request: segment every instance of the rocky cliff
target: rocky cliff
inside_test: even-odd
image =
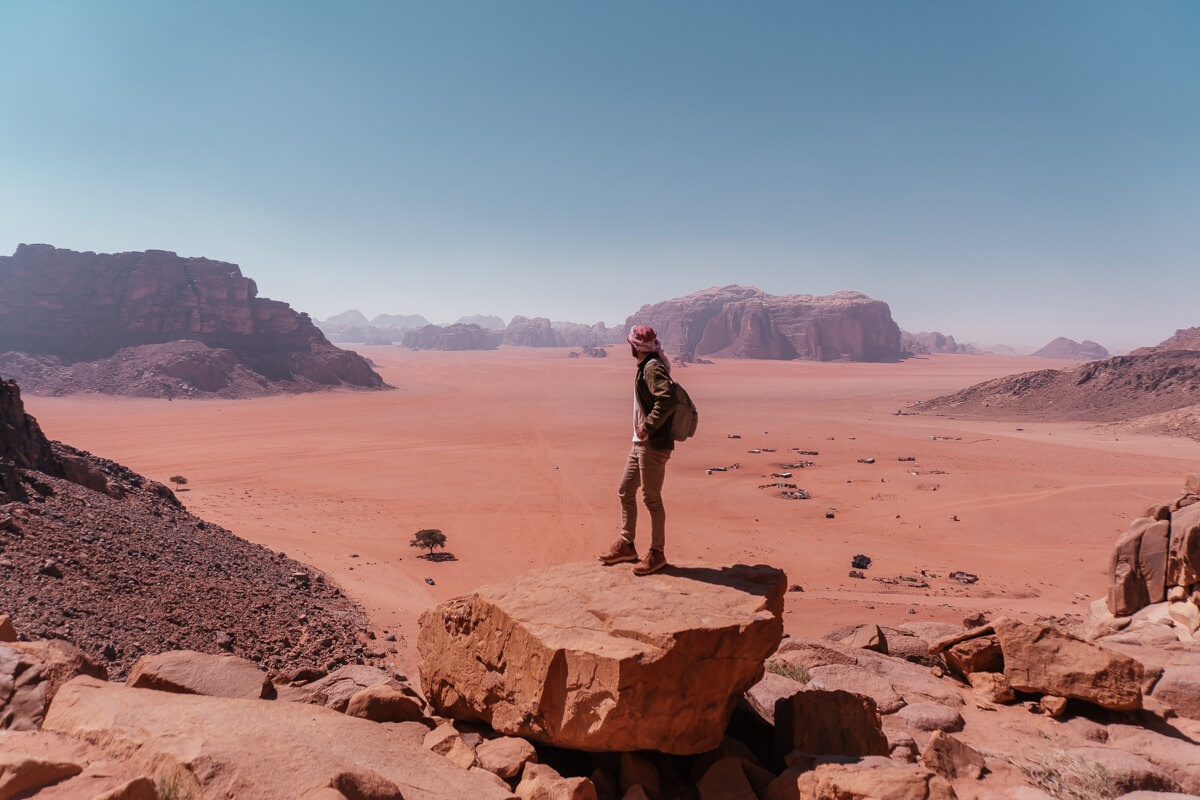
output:
[[[1200,351],[1177,350],[1137,356],[1131,355],[1090,362],[1068,370],[1042,370],[999,378],[972,386],[953,394],[932,399],[916,405],[915,410],[1022,420],[1118,421],[1141,417],[1200,404]]]
[[[1110,358],[1111,354],[1104,347],[1093,341],[1087,340],[1077,342],[1065,337],[1059,337],[1033,353],[1034,356],[1047,358],[1090,361]]]
[[[1175,334],[1156,345],[1152,347],[1139,348],[1129,353],[1133,355],[1140,355],[1152,352],[1168,350],[1200,350],[1200,326],[1186,329],[1178,329]]]
[[[894,361],[902,356],[899,328],[892,319],[888,305],[858,292],[845,291],[825,296],[799,295],[773,296],[758,289],[734,285],[706,290],[644,307],[626,320],[626,329],[639,323],[653,326],[669,352],[687,357],[710,355],[741,358],[874,361]]]
[[[0,370],[21,380],[27,390],[60,393],[91,390],[114,391],[72,382],[82,376],[71,369],[76,364],[95,363],[94,375],[110,378],[128,360],[146,355],[139,348],[194,342],[209,355],[197,361],[195,346],[186,358],[178,359],[170,347],[149,354],[171,356],[174,365],[160,369],[147,365],[161,379],[126,393],[177,396],[201,392],[227,396],[302,391],[331,386],[383,388],[383,381],[359,355],[333,347],[305,315],[295,312],[285,303],[258,297],[254,281],[242,275],[237,265],[156,250],[111,254],[77,252],[44,245],[20,245],[12,257],[0,257],[0,352],[5,354]]]

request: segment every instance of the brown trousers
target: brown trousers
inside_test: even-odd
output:
[[[666,466],[672,451],[651,448],[642,443],[633,443],[618,490],[622,511],[622,537],[631,544],[635,543],[637,511],[636,492],[641,485],[643,501],[651,517],[651,549],[664,550],[666,516],[661,496]]]

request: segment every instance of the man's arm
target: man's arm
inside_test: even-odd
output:
[[[655,432],[664,424],[676,407],[677,401],[671,389],[670,379],[665,367],[658,360],[653,360],[647,363],[643,371],[643,377],[653,399],[654,405],[647,414],[643,426],[643,439]]]

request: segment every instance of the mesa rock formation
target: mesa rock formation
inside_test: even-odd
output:
[[[1111,355],[1107,349],[1095,342],[1088,340],[1077,342],[1065,337],[1058,337],[1040,349],[1032,353],[1033,356],[1046,358],[1090,361],[1108,359]]]
[[[626,329],[639,323],[654,327],[668,352],[688,358],[710,355],[740,358],[871,361],[894,361],[902,357],[900,333],[887,304],[858,292],[844,291],[824,296],[800,295],[773,296],[754,287],[733,286],[715,287],[643,307],[626,320]]]
[[[1115,357],[1087,363],[1068,370],[1042,370],[1004,377],[974,385],[958,392],[913,405],[913,411],[979,416],[1020,420],[1118,421],[1184,408],[1200,403],[1200,351],[1176,350]]]
[[[22,633],[31,638],[71,641],[112,676],[122,677],[138,658],[166,647],[239,655],[270,669],[330,668],[357,660],[383,663],[387,654],[368,645],[362,612],[320,573],[189,514],[168,488],[112,462],[46,439],[36,421],[25,412],[15,381],[0,382],[0,603]]]
[[[402,346],[417,350],[441,350],[445,351],[464,350],[481,350],[494,349],[500,344],[500,336],[494,332],[486,330],[475,324],[455,324],[447,326],[428,325],[421,328],[406,331],[401,340]]]
[[[560,347],[565,345],[564,339],[554,328],[550,320],[544,317],[529,318],[518,315],[512,318],[507,326],[501,334],[502,342],[509,345],[535,347]]]
[[[976,353],[980,352],[975,346],[967,344],[960,344],[956,342],[953,336],[944,335],[939,332],[922,332],[914,334],[901,330],[901,348],[908,353],[917,354],[941,354]]]
[[[281,302],[257,297],[257,287],[236,265],[202,258],[183,258],[168,250],[103,254],[21,244],[12,257],[0,257],[0,372],[19,379],[27,391],[55,394],[96,391],[143,396],[177,397],[204,394],[234,397],[341,386],[379,389],[384,382],[359,355],[333,347],[308,318]]]
[[[737,696],[761,677],[763,661],[779,644],[785,575],[769,567],[678,565],[648,578],[636,578],[628,568],[598,569],[593,564],[566,564],[532,573],[436,606],[421,617],[418,645],[423,686],[434,709],[458,719],[481,719],[498,731],[575,749],[619,751],[650,749],[679,754],[702,753],[719,745]],[[521,664],[521,669],[505,669],[505,664]]]

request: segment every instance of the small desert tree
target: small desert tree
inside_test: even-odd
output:
[[[435,548],[445,548],[446,538],[444,533],[437,529],[423,529],[416,532],[410,543],[411,546],[424,549],[428,547],[431,558]]]
[[[188,479],[181,475],[176,475],[169,478],[170,481],[178,487],[182,487],[188,483]]]

